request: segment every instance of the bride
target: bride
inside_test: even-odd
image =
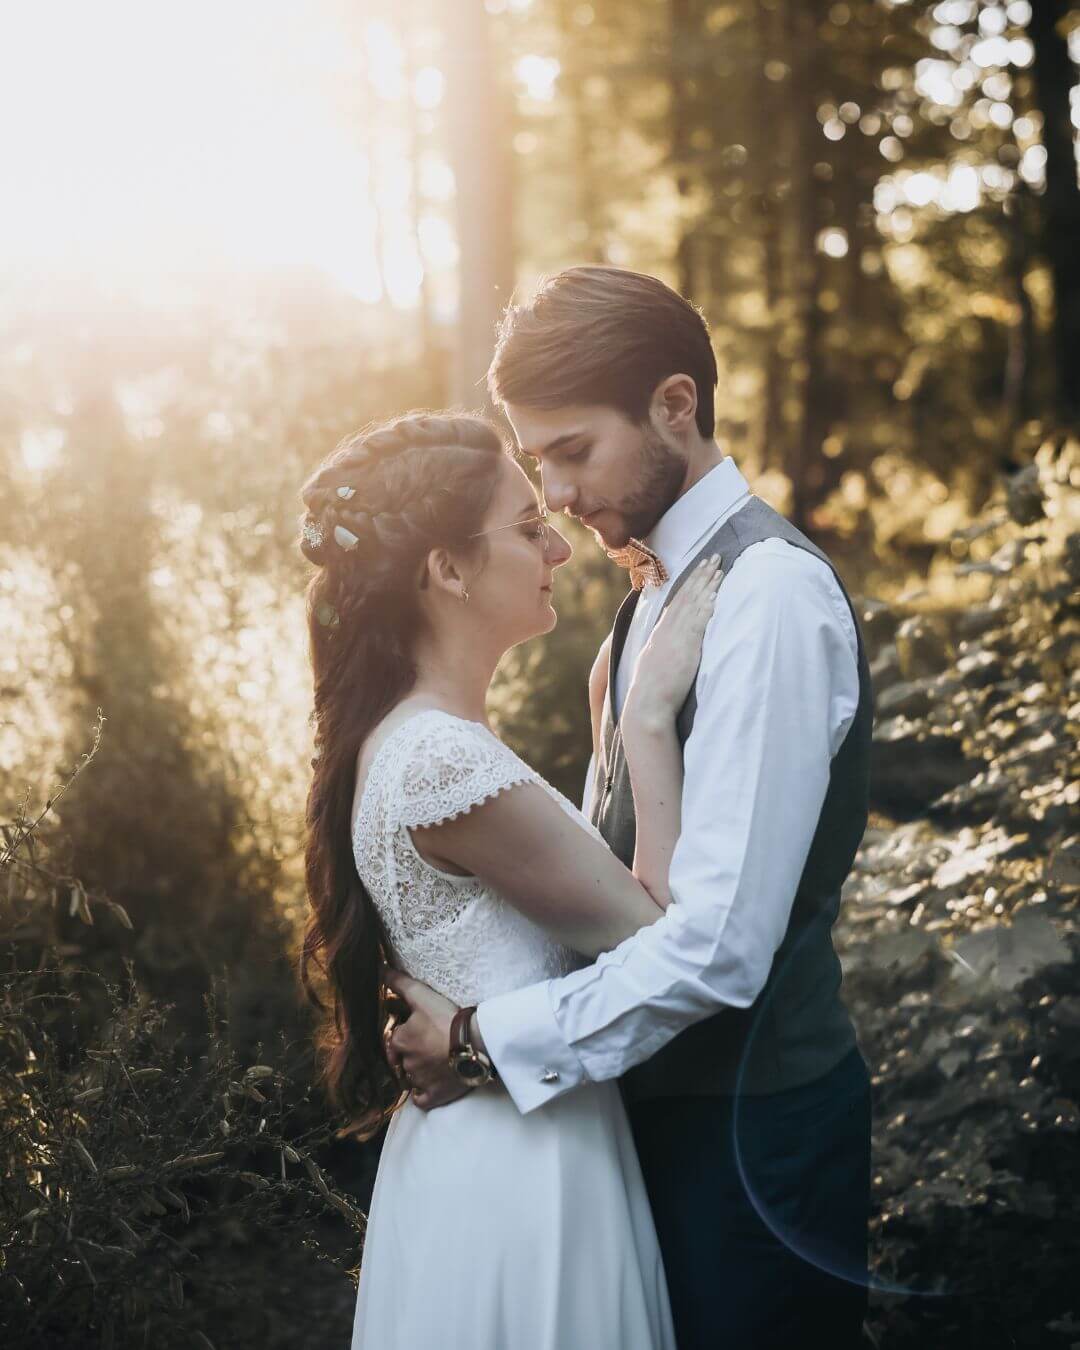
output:
[[[390,1119],[369,1215],[353,1335],[353,1349],[674,1350],[665,1276],[632,1139],[615,1082],[596,1082],[523,1117],[463,1032],[462,1099],[431,1114],[419,1109],[388,1056],[389,1007],[381,973],[390,962],[464,1006],[579,966],[658,918],[669,901],[667,869],[678,831],[682,766],[673,722],[693,679],[719,576],[712,563],[704,565],[669,607],[640,659],[620,723],[633,781],[639,829],[633,872],[626,870],[576,808],[503,744],[487,726],[484,697],[503,652],[553,627],[552,575],[571,555],[566,539],[548,525],[535,491],[491,424],[476,417],[413,414],[344,440],[305,484],[301,549],[317,569],[307,589],[317,746],[307,812],[306,879],[312,912],[301,967],[309,990],[319,968],[331,998],[325,1069],[328,1086],[364,1134]],[[595,729],[605,681],[594,677],[590,689]]]

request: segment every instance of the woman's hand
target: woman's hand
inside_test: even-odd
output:
[[[722,577],[719,555],[714,555],[698,565],[661,615],[637,661],[622,716],[640,725],[662,727],[670,725],[686,700],[700,664],[703,639]]]
[[[387,1038],[386,1051],[389,1065],[406,1080],[415,1105],[427,1111],[458,1099],[470,1090],[449,1065],[450,1027],[456,1006],[436,991],[399,971],[387,969],[383,976],[385,984],[409,1007],[409,1017],[398,1024]]]

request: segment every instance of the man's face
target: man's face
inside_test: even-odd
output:
[[[687,473],[687,458],[677,445],[665,439],[649,420],[639,426],[616,409],[597,405],[580,405],[548,410],[506,404],[505,409],[521,451],[538,462],[546,508],[553,513],[562,509],[594,531],[608,549],[623,548],[631,537],[643,538],[681,493]]]

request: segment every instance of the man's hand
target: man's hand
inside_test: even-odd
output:
[[[410,1008],[410,1017],[393,1029],[387,1040],[387,1055],[392,1067],[402,1071],[412,1090],[412,1099],[417,1106],[426,1111],[445,1105],[465,1095],[469,1090],[448,1063],[450,1028],[456,1005],[423,983],[391,968],[384,975],[384,983],[403,999]]]

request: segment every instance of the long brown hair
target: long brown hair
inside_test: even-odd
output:
[[[304,484],[301,551],[318,568],[306,591],[314,695],[315,755],[306,813],[305,872],[310,914],[300,961],[300,975],[308,996],[327,1013],[322,1040],[324,1078],[334,1100],[350,1113],[357,1134],[374,1133],[401,1099],[401,1085],[387,1062],[383,1036],[390,1015],[381,973],[392,955],[381,918],[355,867],[350,828],[359,752],[374,727],[412,688],[416,680],[415,641],[423,619],[419,596],[424,561],[432,548],[451,547],[485,556],[485,540],[466,542],[481,526],[492,499],[506,447],[494,426],[479,417],[414,413],[345,438]]]

